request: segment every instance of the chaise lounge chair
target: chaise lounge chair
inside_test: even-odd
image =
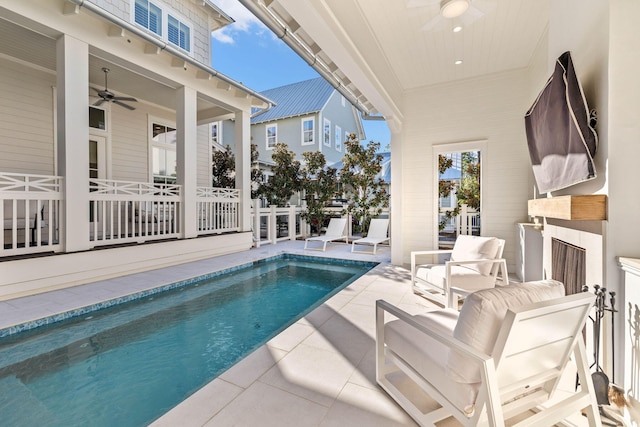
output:
[[[581,332],[595,299],[587,292],[564,297],[564,285],[556,281],[539,281],[483,290],[470,294],[465,301],[460,312],[452,309],[441,309],[413,316],[382,300],[378,300],[376,306],[376,375],[378,384],[421,426],[430,426],[451,415],[466,427],[481,425],[503,427],[506,420],[524,416],[515,426],[555,425],[570,415],[578,416],[584,408],[590,426],[601,426],[594,386],[591,378]],[[555,392],[564,373],[574,377],[576,367],[581,385],[576,392]],[[393,320],[385,321],[385,313],[389,314]],[[569,361],[573,354],[574,368]],[[431,398],[423,397],[418,389]]]
[[[367,236],[363,238],[352,241],[352,247],[351,252],[355,252],[355,244],[368,245],[373,245],[373,254],[376,254],[377,245],[389,241],[389,237],[387,236],[389,223],[389,219],[372,219],[368,231]],[[357,251],[360,252],[365,252],[363,251]]]
[[[305,245],[304,250],[311,249],[319,250],[319,248],[307,248],[309,241],[318,241],[323,243],[322,251],[326,250],[327,243],[333,241],[347,239],[346,231],[347,219],[345,218],[331,218],[325,234],[321,236],[310,237],[305,240]]]

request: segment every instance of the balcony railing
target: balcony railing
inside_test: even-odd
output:
[[[60,204],[62,199],[61,184],[63,179],[57,176],[28,174],[0,173],[0,221],[3,225],[3,232],[0,236],[0,256],[20,255],[60,250],[59,239]]]
[[[224,232],[230,232],[239,231],[240,190],[204,187],[198,187],[196,194],[197,199],[196,203],[198,222],[198,235],[213,234],[220,234]]]
[[[89,212],[90,220],[89,224],[90,234],[89,238],[94,246],[110,245],[118,243],[141,242],[179,237],[180,229],[181,186],[173,184],[157,184],[97,179],[90,179]]]

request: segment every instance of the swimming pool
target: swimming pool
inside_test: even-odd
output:
[[[0,339],[0,410],[3,425],[103,425],[136,426],[145,425],[157,418],[242,358],[373,267],[375,263],[342,262],[293,256],[279,256],[227,274],[176,285],[174,290],[148,296],[130,303],[88,313],[62,322]]]

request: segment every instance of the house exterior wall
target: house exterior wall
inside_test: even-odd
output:
[[[527,219],[528,175],[522,171],[530,169],[523,117],[530,101],[527,72],[523,69],[454,83],[416,89],[406,94],[404,101],[405,120],[403,124],[401,152],[402,160],[402,185],[398,187],[392,184],[395,199],[399,195],[401,199],[403,263],[410,263],[410,251],[436,246],[437,234],[437,194],[435,160],[433,154],[433,145],[475,141],[486,141],[487,152],[482,154],[482,234],[507,239],[504,256],[512,267],[515,261],[516,228],[515,223]]]
[[[195,2],[191,1],[171,0],[152,0],[161,7],[167,7],[176,12],[191,25],[192,36],[193,44],[191,56],[200,62],[209,65],[211,64],[210,47],[210,32],[208,20],[208,16],[205,10]],[[94,4],[109,12],[119,18],[135,24],[132,15],[132,5],[135,0],[88,0]]]
[[[13,173],[39,174],[54,175],[54,149],[53,140],[54,130],[52,109],[54,98],[55,75],[5,58],[0,58],[0,86],[2,94],[0,98],[0,153],[0,170]]]
[[[358,134],[361,127],[356,122],[356,114],[352,105],[344,99],[342,95],[335,91],[330,98],[322,111],[322,118],[328,118],[331,122],[330,146],[324,145],[324,141],[320,141],[321,149],[324,154],[328,164],[333,164],[341,161],[345,152],[344,142],[346,142],[345,133],[353,133]],[[340,127],[340,147],[336,148],[336,127]],[[323,122],[320,125],[320,133],[321,139],[323,134]]]

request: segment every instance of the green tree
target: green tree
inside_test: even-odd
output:
[[[340,172],[340,181],[343,187],[343,191],[348,201],[346,212],[352,215],[357,222],[361,230],[365,230],[371,218],[379,215],[384,207],[388,207],[389,200],[384,181],[380,178],[375,178],[382,170],[383,156],[376,153],[380,147],[380,142],[370,141],[366,147],[361,145],[355,134],[351,134],[345,144],[345,155],[343,159],[343,167]]]
[[[461,155],[461,177],[460,184],[450,180],[439,179],[439,198],[447,197],[455,192],[457,203],[455,207],[451,210],[445,211],[440,210],[440,214],[443,218],[439,223],[439,230],[442,231],[450,219],[459,215],[461,205],[465,204],[470,208],[480,210],[480,165],[479,152],[463,152]],[[439,155],[439,175],[443,175],[453,164],[452,158],[444,155]]]
[[[302,189],[301,185],[300,172],[301,165],[299,161],[295,160],[295,152],[288,150],[287,144],[283,143],[276,143],[272,155],[272,159],[274,163],[272,170],[273,174],[266,183],[260,187],[260,192],[270,203],[279,206],[286,206],[293,194]]]
[[[217,150],[212,153],[212,186],[215,188],[235,188],[235,156],[228,144],[224,150]],[[262,182],[263,172],[259,167],[258,162],[259,153],[256,144],[251,144],[251,170],[250,174],[251,186],[251,199],[259,197],[259,188]]]
[[[310,223],[315,230],[319,229],[326,215],[325,208],[331,199],[336,193],[338,188],[337,181],[337,169],[331,167],[327,167],[324,154],[318,151],[302,153],[305,166],[301,169],[301,178],[302,188],[305,193],[305,199],[307,203],[306,210],[301,216]]]
[[[212,186],[215,188],[235,188],[235,157],[231,150],[231,148],[228,144],[224,150],[217,150],[212,153]]]
[[[456,188],[456,183],[452,180],[439,179],[438,183],[439,189],[439,198],[449,197]],[[441,231],[445,228],[448,221],[458,215],[460,210],[459,205],[452,209],[454,210],[445,211],[443,212],[439,207],[439,214],[444,218],[439,223],[439,230]],[[438,157],[438,164],[439,176],[443,175],[453,164],[452,158],[441,154]]]

